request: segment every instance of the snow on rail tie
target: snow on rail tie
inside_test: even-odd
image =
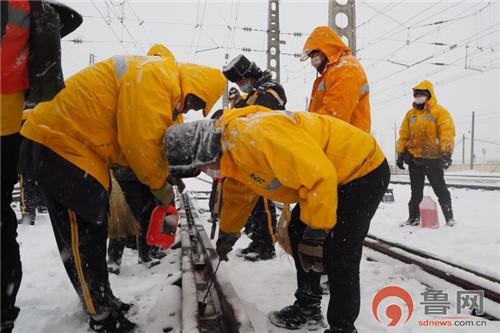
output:
[[[214,277],[214,269],[218,260],[216,253],[202,225],[198,224],[199,216],[192,204],[190,194],[184,193],[182,197],[183,209],[180,213],[182,254],[182,333],[192,332],[229,333],[238,332],[245,333],[256,332],[242,306],[233,286],[220,268],[218,275]],[[215,280],[206,300],[207,306],[204,312],[199,311],[198,305],[204,297],[211,279]]]

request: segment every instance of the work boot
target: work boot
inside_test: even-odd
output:
[[[325,331],[324,333],[358,333],[358,330],[355,328],[351,330],[347,330],[338,328],[335,328],[326,330]]]
[[[136,324],[128,320],[121,312],[113,311],[102,319],[96,319],[92,316],[89,323],[90,328],[95,331],[99,333],[123,333],[132,332],[137,326]]]
[[[418,217],[416,218],[409,218],[404,222],[400,225],[402,227],[407,225],[412,226],[416,226],[420,224],[420,218]]]
[[[115,311],[120,312],[124,314],[126,313],[132,308],[133,304],[124,302],[122,301],[118,298],[113,295],[111,295],[111,305]]]
[[[163,249],[159,247],[154,246],[150,248],[150,256],[154,259],[159,259],[159,260],[164,258],[167,254]]]
[[[21,220],[20,219],[20,224],[27,225],[34,225],[35,223],[35,216],[31,214],[23,214]]]
[[[259,247],[252,251],[249,252],[243,257],[247,260],[253,261],[268,260],[273,259],[276,255],[274,247],[268,248],[263,248]]]
[[[138,254],[139,260],[138,258],[138,263],[144,265],[147,269],[151,268],[160,264],[160,261],[152,258],[150,255],[150,248],[147,244],[144,236],[137,236],[137,244]]]
[[[248,253],[257,251],[256,250],[256,246],[255,242],[252,241],[246,248],[236,250],[235,255],[238,257],[245,257]]]
[[[108,268],[108,272],[114,274],[119,275],[120,273],[120,263],[115,262],[110,260],[108,260],[108,265],[107,263]]]
[[[6,311],[2,309],[1,333],[11,333],[14,327],[14,323],[19,314],[20,310],[20,308],[16,306],[15,306],[10,309],[10,310]]]
[[[311,331],[318,330],[326,327],[323,315],[322,315],[320,306],[312,306],[308,308],[304,308],[300,306],[296,302],[292,305],[286,307],[279,311],[274,311],[268,314],[269,321],[275,326],[291,330],[300,329],[306,326]]]

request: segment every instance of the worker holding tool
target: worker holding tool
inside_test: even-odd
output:
[[[284,110],[287,101],[285,92],[281,84],[272,79],[271,71],[262,71],[256,64],[240,54],[228,63],[223,69],[223,73],[228,80],[236,84],[246,95],[244,98],[235,87],[230,88],[229,93],[229,102],[232,107],[239,108],[251,105],[259,105],[267,107],[273,110]],[[274,234],[276,229],[276,207],[272,200],[265,200],[262,196],[257,202],[249,217],[245,228],[246,232],[252,240],[246,248],[237,250],[237,256],[253,261],[264,260],[268,260],[275,257],[275,250],[274,246],[275,238]]]
[[[272,111],[262,106],[250,106],[244,108],[224,111],[224,115],[216,124],[213,119],[172,126],[166,132],[166,153],[171,174],[183,173],[194,168],[209,173],[216,171],[226,178],[224,187],[219,236],[216,250],[221,260],[228,260],[228,254],[238,239],[246,218],[260,196],[284,203],[297,203],[292,212],[291,220],[301,220],[302,233],[289,233],[293,253],[300,259],[294,263],[300,265],[303,271],[327,272],[330,284],[330,300],[328,311],[329,332],[355,332],[354,323],[359,312],[360,301],[359,272],[363,240],[367,233],[373,216],[388,186],[390,174],[387,162],[375,139],[363,131],[333,117],[326,117],[312,113]],[[302,327],[316,315],[308,306],[295,304],[290,307],[290,320],[297,328]],[[276,313],[271,313],[268,318],[272,321]],[[271,130],[275,135],[267,135]]]
[[[227,81],[218,69],[192,64],[178,64],[174,61],[160,56],[114,56],[81,71],[66,81],[66,87],[52,101],[40,104],[32,111],[21,132],[25,139],[21,147],[20,166],[37,180],[45,196],[56,240],[68,275],[90,316],[90,328],[98,332],[131,332],[136,325],[124,316],[122,304],[115,301],[109,282],[106,261],[107,218],[108,212],[108,193],[110,186],[109,169],[116,166],[129,167],[141,183],[145,184],[162,205],[168,205],[173,197],[173,186],[166,180],[169,174],[163,147],[165,129],[180,121],[177,115],[192,109],[203,109],[206,114],[222,95]]]
[[[371,131],[371,113],[369,99],[369,86],[367,78],[362,66],[352,53],[350,49],[330,27],[320,26],[313,30],[304,45],[301,61],[310,60],[311,66],[315,68],[318,76],[314,82],[308,111],[314,113],[336,118],[346,122],[368,133]],[[305,323],[293,320],[297,307],[304,307],[303,312],[313,314],[308,316],[305,324],[311,327],[324,327],[325,322],[320,309],[323,290],[321,283],[321,274],[313,271],[306,272],[297,264],[297,289],[295,293],[295,302],[293,306],[286,306],[271,318],[271,323],[277,326],[292,329]],[[289,224],[287,230],[289,234],[302,234],[304,227],[299,219],[292,219]],[[297,256],[292,255],[296,263],[300,260]]]

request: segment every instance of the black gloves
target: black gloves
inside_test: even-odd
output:
[[[298,246],[298,252],[301,264],[305,272],[313,271],[318,272],[323,272],[324,268],[323,259],[323,245],[325,240],[329,233],[323,229],[313,229],[309,227],[306,227],[301,241]]]
[[[404,159],[403,154],[399,153],[398,156],[397,161],[396,159],[396,164],[399,169],[405,170],[404,163]]]
[[[451,154],[449,153],[444,153],[441,157],[441,164],[444,169],[448,169],[452,163]]]
[[[228,259],[227,254],[232,251],[233,246],[240,236],[240,233],[225,233],[224,231],[220,230],[219,232],[219,236],[216,243],[216,252],[219,257],[220,260],[224,261],[228,261]]]

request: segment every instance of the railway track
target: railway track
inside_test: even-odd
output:
[[[372,235],[368,235],[364,242],[364,246],[382,254],[407,264],[417,266],[424,271],[440,279],[444,280],[465,290],[483,290],[485,298],[495,303],[500,304],[500,281],[499,279],[474,270],[474,269],[445,260],[429,253],[424,252],[396,243],[387,241]],[[483,316],[491,320],[500,320],[500,316],[497,314],[485,313]],[[277,206],[280,210],[283,206],[278,203]]]
[[[470,189],[475,190],[500,191],[500,186],[494,185],[471,184],[459,184],[451,183],[447,182],[447,186],[450,188]],[[410,181],[400,180],[391,180],[390,183],[393,184],[397,184],[410,185]],[[426,186],[432,186],[426,180],[425,185]]]
[[[182,254],[181,264],[182,274],[182,332],[232,333],[239,332],[245,333],[256,332],[244,310],[232,284],[227,280],[223,280],[221,276],[214,273],[218,258],[208,236],[199,220],[199,215],[193,205],[193,200],[188,192],[181,196],[182,205],[180,227]],[[207,306],[200,310],[204,299]],[[206,300],[207,288],[209,291]],[[212,282],[212,288],[208,288]]]
[[[373,236],[367,236],[364,242],[364,246],[405,263],[418,266],[424,271],[428,273],[453,284],[467,290],[483,290],[486,298],[496,303],[500,304],[500,281],[495,278],[459,265],[444,260],[417,250],[406,247],[402,245],[386,241]],[[499,318],[489,315],[499,321]]]

